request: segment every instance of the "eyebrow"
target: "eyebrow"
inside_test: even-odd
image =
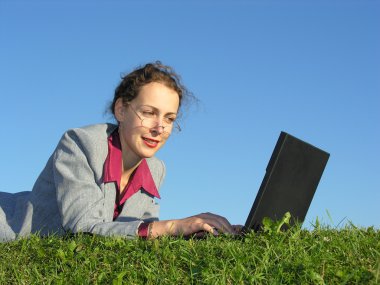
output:
[[[140,108],[143,107],[149,107],[153,109],[157,112],[159,113],[160,111],[159,109],[153,106],[149,105],[141,105]],[[165,114],[165,116],[170,115],[176,115],[177,117],[177,113],[175,112],[169,112]]]

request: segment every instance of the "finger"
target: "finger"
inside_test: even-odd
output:
[[[204,231],[208,232],[214,235],[218,235],[218,234],[217,230],[214,230],[216,229],[207,223],[203,223],[202,227]]]
[[[210,234],[209,233],[204,231],[199,231],[201,232],[196,232],[194,235],[195,238],[202,238],[206,236],[206,234]]]
[[[242,232],[243,228],[243,226],[241,225],[232,225],[232,227],[234,230],[236,234],[238,234]]]
[[[211,213],[207,213],[215,218],[218,224],[215,225],[217,228],[223,232],[233,234],[235,233],[233,228],[229,221],[224,217],[222,216]]]
[[[203,219],[209,224],[217,229],[222,232],[227,233],[233,234],[235,232],[234,231],[231,224],[228,221],[228,220],[221,216],[210,213],[207,213],[203,215]]]
[[[207,223],[216,228],[220,231],[226,233],[234,234],[235,232],[232,226],[227,219],[221,216],[211,213],[203,213],[198,216],[200,217],[206,221]]]

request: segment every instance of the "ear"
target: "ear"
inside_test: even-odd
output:
[[[120,122],[121,121],[124,119],[125,110],[125,106],[124,106],[122,98],[118,98],[115,103],[114,111],[116,119]]]

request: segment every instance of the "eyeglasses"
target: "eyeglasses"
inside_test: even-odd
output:
[[[140,116],[138,113],[132,106],[130,103],[127,104],[135,114],[141,121],[141,126],[149,129],[161,127],[164,135],[169,135],[173,132],[177,132],[176,133],[181,131],[180,125],[178,123],[175,118],[169,117],[164,117],[163,120],[162,125],[158,125],[158,120],[156,112],[153,110],[144,110],[140,112]]]

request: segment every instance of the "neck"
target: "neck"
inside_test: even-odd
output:
[[[125,174],[131,173],[138,167],[142,160],[142,158],[138,156],[128,149],[128,148],[125,144],[123,139],[119,131],[119,136],[121,145],[122,155],[122,173]]]
[[[123,150],[122,155],[122,170],[123,174],[131,173],[138,167],[142,160],[141,158],[133,157],[130,156],[130,152],[128,153],[127,151],[126,154]]]

